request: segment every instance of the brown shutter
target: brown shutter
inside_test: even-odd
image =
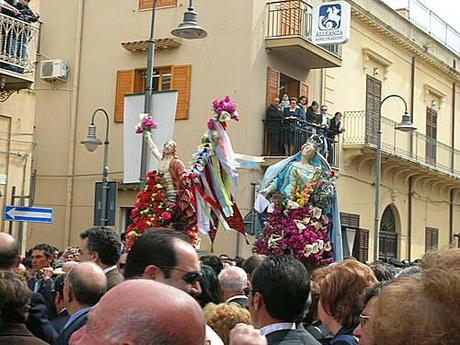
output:
[[[367,74],[366,85],[366,135],[367,143],[375,144],[378,126],[378,118],[380,110],[381,94],[381,81]]]
[[[307,102],[308,100],[309,87],[306,83],[300,82],[300,86],[299,97],[305,96],[307,98]]]
[[[368,261],[369,236],[369,231],[365,229],[357,229],[357,231],[353,248],[353,256],[359,260],[359,261],[366,262]]]
[[[267,79],[266,106],[268,107],[271,103],[275,97],[279,97],[280,76],[280,72],[277,71],[269,67],[267,69]]]
[[[114,121],[118,123],[123,123],[124,119],[124,97],[125,95],[134,93],[135,70],[121,70],[117,72],[116,95],[115,104]]]
[[[281,36],[299,35],[300,31],[300,24],[302,11],[301,4],[300,0],[292,1],[280,2],[280,17],[281,15],[280,30]]]
[[[191,78],[191,65],[178,65],[172,67],[172,82],[171,89],[178,91],[178,101],[176,115],[176,120],[188,119],[189,115],[190,94]]]
[[[438,239],[439,234],[439,230],[436,228],[426,227],[425,249],[426,253],[428,251],[434,251],[438,250],[439,238]]]
[[[177,0],[157,0],[156,8],[162,7],[173,6],[177,6]],[[139,10],[150,9],[153,7],[153,0],[139,0]]]

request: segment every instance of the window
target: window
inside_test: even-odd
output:
[[[381,81],[367,74],[366,87],[366,143],[376,144],[376,138],[378,126],[378,118],[380,110],[382,83]]]
[[[364,229],[359,229],[360,221],[360,217],[358,214],[354,214],[341,212],[340,215],[341,219],[342,231],[343,239],[348,242],[347,235],[354,232],[349,230],[354,230],[355,234],[354,240],[352,249],[350,248],[348,243],[344,244],[344,248],[348,248],[350,252],[347,254],[354,257],[362,262],[367,262],[368,260],[369,235],[369,231]]]
[[[153,91],[178,90],[178,100],[176,114],[176,120],[188,119],[189,113],[191,78],[191,65],[176,65],[172,66],[156,67],[154,71]],[[114,121],[118,123],[122,123],[124,118],[124,96],[128,94],[139,93],[143,93],[145,89],[145,69],[133,69],[131,70],[125,70],[117,71],[116,93],[114,117]]]
[[[162,7],[173,7],[177,6],[177,0],[157,0],[156,6],[157,8]],[[153,1],[155,0],[139,0],[139,10],[144,10],[153,8]]]
[[[439,230],[436,228],[426,227],[426,233],[425,250],[426,252],[430,251],[434,251],[438,250],[439,234]]]
[[[436,164],[437,150],[437,112],[434,108],[427,107],[426,110],[426,159],[427,163],[432,164]]]
[[[133,223],[133,221],[130,216],[132,211],[135,208],[131,207],[120,207],[120,231],[121,229],[120,233],[125,233],[127,229],[128,226]]]
[[[275,97],[281,97],[283,93],[287,93],[290,97],[297,97],[304,96],[308,98],[309,86],[305,83],[296,79],[281,73],[278,71],[268,67],[267,72],[267,80],[266,99],[266,103],[267,107],[269,106]]]
[[[398,233],[396,231],[396,220],[395,215],[391,204],[385,209],[381,220],[379,238],[379,258],[375,258],[375,260],[382,258],[397,258],[398,237]]]

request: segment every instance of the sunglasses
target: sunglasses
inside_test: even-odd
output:
[[[359,317],[359,321],[361,328],[363,328],[367,322],[371,319],[371,317],[366,315],[360,314]]]
[[[201,272],[191,272],[174,267],[168,267],[169,269],[174,270],[176,270],[185,273],[182,277],[183,280],[188,284],[193,284],[200,281],[202,278],[203,277]],[[167,267],[162,267],[165,268]]]

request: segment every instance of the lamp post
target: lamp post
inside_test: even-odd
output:
[[[381,123],[381,113],[382,107],[385,101],[391,98],[398,98],[404,102],[405,109],[401,122],[395,126],[395,129],[400,131],[407,132],[411,132],[417,129],[411,121],[411,118],[408,112],[407,102],[401,96],[396,94],[393,94],[386,97],[381,101],[379,109],[378,118],[377,136],[376,151],[376,160],[375,173],[376,177],[375,184],[375,212],[374,235],[374,261],[379,260],[379,242],[380,220],[380,195],[381,173],[381,154],[382,156],[381,147],[381,138],[382,134]]]
[[[144,113],[148,113],[152,117],[151,108],[151,97],[153,90],[154,64],[155,42],[154,37],[155,17],[157,0],[153,0],[152,14],[150,28],[150,34],[148,42],[147,59],[147,67],[145,83],[144,102]],[[198,25],[197,18],[197,14],[194,10],[193,5],[193,1],[189,0],[189,6],[187,10],[184,14],[184,21],[176,28],[171,31],[171,34],[177,37],[187,39],[198,39],[205,38],[207,34],[206,30]],[[147,172],[148,158],[148,146],[147,141],[143,138],[142,143],[140,174],[139,180],[140,182],[140,189],[143,189],[145,182],[145,176]]]
[[[108,181],[109,181],[108,177],[109,171],[108,164],[109,126],[109,117],[107,112],[103,108],[98,108],[93,112],[90,126],[88,128],[88,136],[79,143],[84,144],[84,145],[88,151],[92,152],[96,150],[98,146],[102,144],[102,141],[96,137],[96,127],[94,123],[95,116],[98,112],[102,112],[105,116],[106,120],[106,134],[104,144],[103,171],[102,176],[102,187],[101,210],[101,215],[97,225],[103,226],[108,223],[107,210],[107,205],[109,185]]]

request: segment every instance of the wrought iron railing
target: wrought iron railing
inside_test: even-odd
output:
[[[35,70],[36,58],[36,54],[39,36],[39,29],[38,25],[27,23],[0,13],[0,68],[33,79]]]
[[[268,21],[266,38],[295,37],[300,37],[303,39],[311,42],[312,24],[312,6],[302,0],[289,0],[285,1],[272,1],[267,4]],[[332,45],[317,45],[320,47],[341,58],[341,44],[334,44]]]
[[[318,135],[319,143],[319,151],[328,161],[331,166],[338,167],[339,159],[339,153],[337,137],[329,134],[328,130],[301,120],[287,120],[268,119],[264,121],[264,156],[284,156],[291,155],[301,150],[302,145],[314,134]]]
[[[398,131],[395,127],[397,123],[394,121],[382,116],[382,151],[398,156],[422,165],[434,168],[442,172],[455,175],[460,177],[460,151],[425,135],[417,131],[412,133]],[[365,111],[349,111],[344,113],[344,127],[347,129],[343,136],[343,142],[344,148],[357,145],[366,145],[374,148],[376,135],[375,128],[369,127]]]

